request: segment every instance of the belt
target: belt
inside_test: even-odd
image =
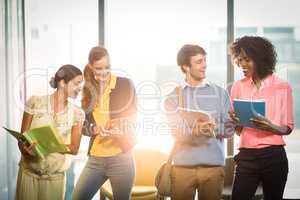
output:
[[[184,165],[174,165],[175,167],[184,168],[209,168],[220,167],[224,167],[220,165],[211,165],[201,164],[199,165],[192,165],[188,166]]]
[[[37,179],[50,180],[60,180],[65,178],[65,174],[64,172],[52,174],[38,174],[28,169],[21,167],[22,172],[28,175],[29,176],[33,177]]]

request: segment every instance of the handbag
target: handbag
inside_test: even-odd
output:
[[[170,197],[171,195],[171,176],[173,165],[172,166],[173,155],[175,154],[175,150],[177,145],[177,143],[176,141],[172,148],[171,152],[168,158],[167,162],[164,163],[160,168],[155,178],[155,185],[158,191],[158,194],[162,196],[166,196]]]

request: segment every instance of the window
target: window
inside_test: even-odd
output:
[[[98,0],[91,0],[87,1],[81,0],[74,1],[70,0],[55,0],[44,2],[34,0],[30,0],[25,2],[26,57],[27,89],[27,98],[32,95],[45,94],[51,92],[48,82],[59,67],[65,64],[72,64],[82,69],[85,66],[90,48],[98,44]]]
[[[286,142],[286,148],[289,159],[289,164],[290,170],[285,192],[284,195],[285,198],[300,198],[299,182],[296,177],[299,177],[299,173],[300,159],[299,160],[300,151],[299,147],[300,141],[300,109],[298,105],[300,104],[300,84],[299,80],[300,72],[299,47],[300,41],[300,20],[297,9],[300,5],[300,2],[296,0],[291,0],[285,1],[281,0],[277,1],[266,0],[262,1],[256,0],[252,1],[240,0],[235,2],[235,33],[237,37],[245,35],[257,35],[267,37],[274,45],[278,55],[278,62],[276,68],[277,75],[286,80],[291,84],[293,91],[293,103],[295,122],[295,128],[291,135],[284,138]],[[240,73],[236,71],[236,80],[242,77]],[[247,30],[241,33],[241,29]],[[238,137],[236,139],[237,142]]]
[[[107,0],[105,10],[105,38],[106,46],[110,52],[111,56],[112,66],[116,71],[121,72],[133,79],[136,86],[139,100],[139,125],[138,130],[139,142],[139,146],[159,149],[168,152],[173,142],[169,133],[166,129],[166,124],[162,114],[162,103],[163,97],[174,89],[175,85],[181,83],[184,77],[176,63],[176,58],[178,50],[185,44],[197,44],[203,47],[207,52],[208,66],[207,71],[207,76],[209,80],[216,83],[225,88],[226,84],[226,30],[226,0],[221,1],[217,0],[209,1],[194,0],[190,1],[177,0],[173,1],[165,0],[156,0],[152,1],[140,0],[129,0],[122,2],[115,0]]]

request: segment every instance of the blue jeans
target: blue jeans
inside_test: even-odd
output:
[[[72,196],[72,193],[74,189],[75,175],[74,168],[75,164],[76,163],[72,162],[70,168],[67,170],[66,175],[66,186],[65,199],[63,200],[71,200]]]
[[[72,200],[88,200],[92,199],[95,194],[107,179],[109,179],[111,183],[114,199],[115,200],[129,200],[131,195],[131,190],[134,182],[135,172],[135,166],[133,157],[131,151],[119,154],[115,156],[109,157],[101,157],[89,156],[87,163],[82,172],[76,185],[73,193]]]

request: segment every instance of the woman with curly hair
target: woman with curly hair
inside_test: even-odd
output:
[[[274,74],[277,56],[274,46],[266,38],[254,36],[245,36],[238,39],[232,44],[230,48],[232,60],[242,69],[245,77],[233,83],[231,91],[231,99],[259,100],[263,99],[266,103],[266,113],[265,117],[257,117],[250,120],[256,127],[252,128],[237,126],[236,129],[239,136],[240,134],[239,152],[234,158],[237,165],[234,179],[232,195],[232,200],[248,200],[252,199],[259,184],[262,183],[264,198],[266,200],[278,200],[282,199],[288,173],[288,161],[284,147],[285,143],[283,139],[283,135],[287,135],[291,133],[294,127],[292,100],[292,89],[288,82],[281,79]],[[239,120],[233,111],[230,116],[237,125]]]

